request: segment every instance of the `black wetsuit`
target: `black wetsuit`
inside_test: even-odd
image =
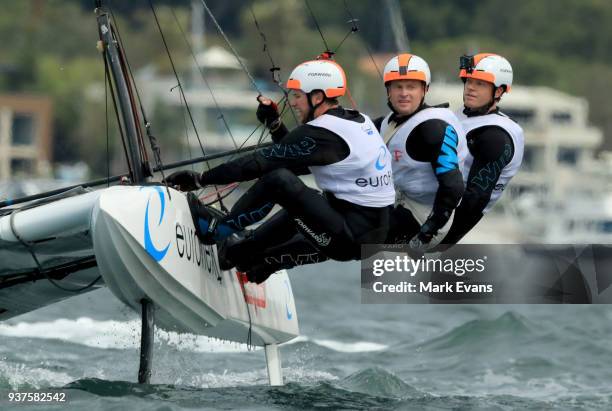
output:
[[[298,127],[289,132],[283,127],[273,135],[274,144],[214,168],[202,175],[202,184],[223,184],[237,181],[258,180],[239,200],[232,209],[229,215],[220,222],[219,227],[225,226],[235,230],[241,230],[263,219],[277,203],[284,209],[255,230],[252,235],[251,248],[241,252],[241,261],[231,261],[242,270],[270,273],[282,268],[290,268],[296,265],[319,262],[329,258],[344,261],[360,258],[360,244],[383,242],[387,233],[390,207],[366,207],[335,198],[331,193],[322,193],[307,186],[296,176],[309,173],[308,167],[329,165],[343,160],[351,153],[348,145],[341,137],[327,129],[306,124]],[[358,112],[339,108],[329,110],[325,113],[362,124],[366,119]]]
[[[386,243],[407,243],[413,237],[421,231],[425,231],[434,235],[442,227],[446,224],[462,196],[464,188],[463,179],[458,164],[452,169],[439,173],[435,171],[440,167],[439,160],[442,153],[442,147],[448,123],[440,119],[429,119],[416,126],[406,141],[406,150],[412,159],[425,162],[430,162],[439,185],[430,216],[422,226],[409,210],[400,205],[396,205],[391,214],[390,228]],[[409,116],[391,116],[389,123],[394,122],[399,126],[423,109],[430,107],[424,105]],[[384,117],[373,120],[379,131]]]
[[[460,204],[455,211],[455,215],[451,227],[442,242],[445,246],[455,244],[480,221],[483,216],[483,211],[488,204],[494,190],[503,188],[498,186],[497,182],[504,168],[512,159],[514,155],[514,145],[511,137],[503,128],[496,126],[485,126],[470,131],[467,135],[468,148],[474,159],[470,169],[464,194]],[[487,175],[486,180],[479,177],[483,175]],[[492,113],[500,112],[498,109]]]

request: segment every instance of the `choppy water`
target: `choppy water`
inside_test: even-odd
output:
[[[211,341],[206,338],[158,332],[151,386],[135,384],[138,366],[139,321],[136,315],[119,304],[107,290],[99,291],[0,324],[0,409],[172,410],[177,409],[386,409],[462,410],[551,409],[612,409],[612,306],[508,306],[360,305],[358,264],[327,263],[290,271],[303,337],[281,347],[286,387],[268,388],[263,350],[248,351],[244,345]],[[67,393],[68,404],[25,405],[6,402],[9,391],[59,391]]]

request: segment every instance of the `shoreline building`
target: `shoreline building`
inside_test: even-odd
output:
[[[49,97],[29,95],[0,95],[0,181],[12,180],[21,177],[30,178],[47,176],[50,172],[50,165],[52,157],[52,103]]]

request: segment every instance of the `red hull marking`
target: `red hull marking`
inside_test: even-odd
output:
[[[261,284],[249,283],[246,273],[235,271],[242,290],[244,296],[247,303],[255,306],[261,308],[266,308],[266,299],[265,284]],[[248,282],[248,286],[244,286],[247,284]]]

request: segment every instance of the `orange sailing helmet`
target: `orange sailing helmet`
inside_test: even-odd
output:
[[[429,67],[426,61],[420,57],[409,53],[404,53],[393,57],[387,63],[384,69],[383,79],[385,85],[394,80],[419,80],[424,82],[428,87],[431,81],[431,75]]]
[[[334,61],[321,59],[309,61],[299,64],[291,73],[287,82],[287,89],[301,90],[307,94],[315,90],[322,90],[327,98],[335,98],[345,95],[347,86],[345,73],[341,66]]]

